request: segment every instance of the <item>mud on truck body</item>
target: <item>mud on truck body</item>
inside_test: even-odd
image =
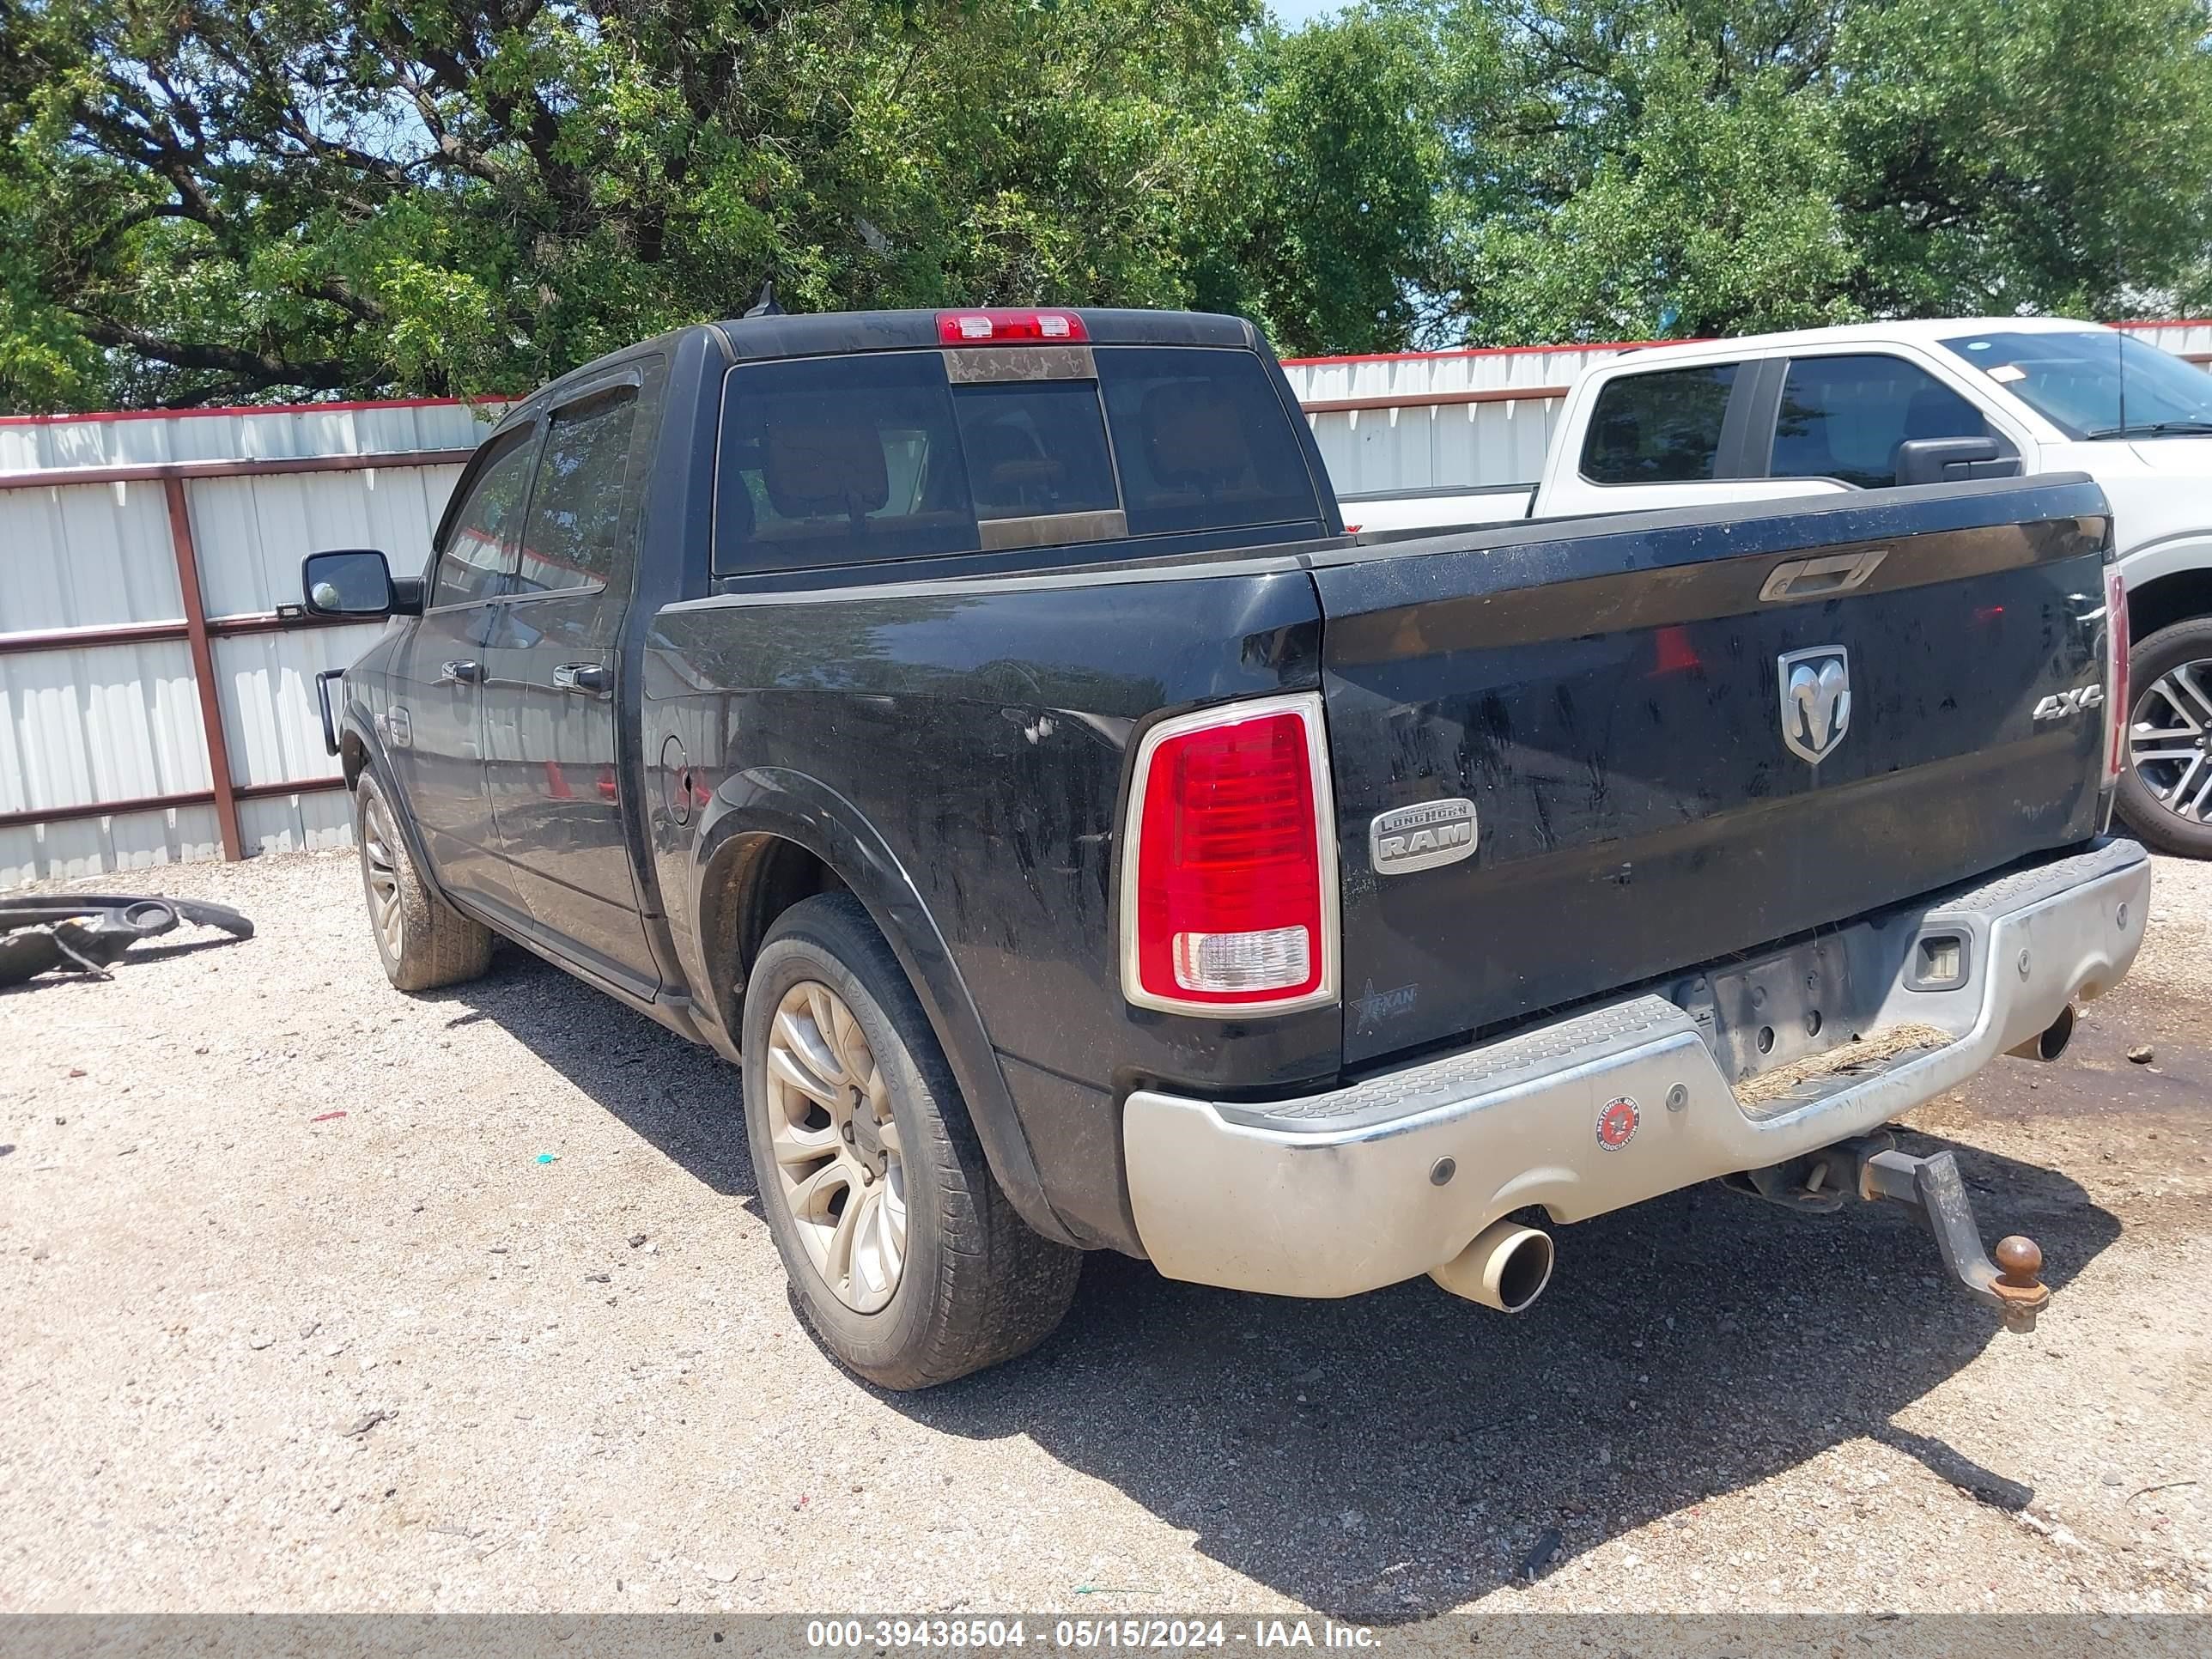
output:
[[[309,610],[392,620],[379,644],[325,688],[331,739],[355,793],[372,931],[392,982],[415,991],[483,973],[495,934],[520,943],[739,1066],[743,1087],[697,1109],[744,1111],[760,1201],[807,1320],[843,1364],[885,1387],[924,1387],[1022,1352],[1061,1319],[1085,1249],[1122,1250],[1180,1279],[1291,1296],[1342,1297],[1424,1274],[1492,1308],[1525,1308],[1551,1276],[1547,1231],[1713,1177],[1802,1211],[1879,1198],[1919,1207],[1960,1284],[2021,1325],[2045,1298],[2026,1240],[1986,1255],[1951,1157],[1907,1158],[1881,1127],[2002,1054],[2062,1049],[2073,1012],[2127,971],[2144,925],[2150,868],[2139,846],[2106,836],[2119,766],[2124,621],[2101,493],[2075,476],[1977,481],[1368,541],[1347,535],[1309,431],[1265,342],[1233,318],[1076,309],[753,318],[656,338],[565,377],[509,410],[462,477],[420,579],[361,549],[307,558]]]

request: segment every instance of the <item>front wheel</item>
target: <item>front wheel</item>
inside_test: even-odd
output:
[[[742,1027],[744,1111],[761,1204],[804,1316],[834,1356],[857,1374],[888,1389],[924,1389],[1016,1357],[1048,1336],[1063,1317],[1075,1289],[1081,1253],[1040,1237],[1022,1222],[994,1181],[936,1038],[888,943],[853,896],[837,893],[810,898],[787,910],[770,931],[747,983]]]
[[[374,771],[362,773],[355,790],[356,831],[369,919],[380,963],[392,986],[406,992],[424,991],[479,977],[489,969],[494,945],[493,934],[481,924],[460,914],[425,884],[398,830],[394,808]]]
[[[2119,786],[2117,810],[2136,836],[2156,850],[2181,856],[2212,859],[2212,618],[2197,618],[2161,629],[2132,648],[2130,662],[2129,753]]]

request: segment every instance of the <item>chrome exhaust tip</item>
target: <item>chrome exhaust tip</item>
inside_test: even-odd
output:
[[[2058,1060],[2070,1044],[2076,1022],[2074,1006],[2070,1003],[2063,1007],[2051,1024],[2036,1036],[2008,1051],[2014,1056],[2048,1062]]]
[[[1431,1277],[1446,1291],[1508,1315],[1526,1310],[1547,1287],[1554,1261],[1554,1245],[1547,1232],[1502,1219],[1487,1227],[1454,1260],[1431,1271]]]

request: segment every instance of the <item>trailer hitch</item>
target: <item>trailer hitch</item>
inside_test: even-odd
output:
[[[1862,1200],[1899,1204],[1917,1212],[1933,1236],[1948,1271],[1969,1294],[1998,1310],[2008,1331],[2031,1332],[2051,1294],[2039,1278],[2044,1256],[2038,1244],[2024,1236],[2008,1236],[1996,1244],[1994,1262],[1983,1248],[1978,1224],[1954,1152],[1948,1150],[1923,1158],[1898,1151],[1890,1135],[1880,1133],[1838,1144],[1784,1164],[1746,1172],[1729,1183],[1800,1212],[1832,1213],[1852,1194]]]
[[[2009,1235],[1996,1244],[1994,1262],[1984,1250],[1976,1219],[1954,1152],[1947,1150],[1923,1159],[1897,1151],[1886,1134],[1869,1137],[1832,1149],[1856,1159],[1857,1192],[1863,1200],[1895,1202],[1918,1211],[1933,1235],[1948,1270],[1970,1294],[1997,1308],[2008,1331],[2031,1332],[2051,1293],[2039,1278],[2043,1258],[2039,1246],[2025,1236]]]

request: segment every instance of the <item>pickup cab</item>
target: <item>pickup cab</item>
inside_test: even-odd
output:
[[[1349,536],[1284,374],[1252,327],[1232,318],[1101,309],[763,316],[670,333],[571,373],[508,410],[463,473],[419,576],[365,549],[307,557],[307,608],[390,625],[325,692],[327,735],[353,793],[370,931],[391,982],[415,992],[481,975],[505,937],[735,1063],[731,1096],[698,1109],[743,1111],[760,1203],[806,1320],[842,1363],[886,1388],[926,1387],[1022,1352],[1062,1318],[1085,1249],[1122,1250],[1182,1280],[1299,1297],[1341,1297],[1423,1275],[1492,1309],[1525,1308],[1552,1277],[1551,1222],[1570,1223],[1713,1177],[1805,1212],[1875,1198],[1919,1207],[1965,1287],[2019,1325],[2045,1296],[2027,1240],[1985,1253],[1950,1156],[1906,1158],[1880,1126],[2008,1052],[2056,1057],[2079,1004],[2111,988],[2136,952],[2151,878],[2142,848],[2108,837],[2124,620],[2103,494],[2076,475],[1882,489],[1365,544]]]
[[[1565,396],[1537,484],[1482,489],[1440,489],[1345,502],[1346,515],[1375,532],[1848,493],[1942,479],[2081,472],[2104,489],[2134,625],[2128,759],[2118,811],[2133,833],[2164,852],[2212,857],[2212,375],[2124,331],[2063,319],[2017,318],[1890,322],[1635,349],[1587,369]]]

